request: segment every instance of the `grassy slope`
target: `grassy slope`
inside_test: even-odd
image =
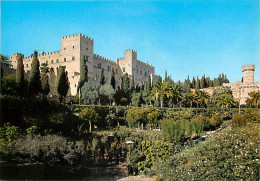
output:
[[[260,138],[259,140],[260,127],[260,123],[251,123],[242,128],[236,128],[234,129],[228,128],[214,135],[206,141],[201,143],[194,147],[186,150],[174,156],[166,163],[162,163],[158,165],[157,175],[163,179],[178,180],[206,180],[204,179],[213,180],[257,180],[259,173],[258,169],[260,164],[259,157],[259,152]]]

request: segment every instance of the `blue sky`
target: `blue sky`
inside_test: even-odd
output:
[[[205,1],[199,0],[177,0],[175,1],[79,1],[75,2],[69,1],[37,1],[33,2],[15,1],[1,1],[1,53],[10,55],[19,51],[27,56],[35,50],[48,52],[60,50],[60,37],[80,32],[94,39],[94,52],[98,54],[113,60],[124,55],[124,49],[133,49],[137,51],[139,60],[147,61],[155,67],[156,74],[164,76],[165,69],[174,80],[183,80],[188,76],[201,76],[205,74],[212,78],[217,77],[219,73],[226,73],[231,82],[241,80],[242,74],[242,64],[256,64],[255,79],[260,81],[260,9],[259,0],[209,0]]]

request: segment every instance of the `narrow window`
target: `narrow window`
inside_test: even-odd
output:
[[[64,62],[66,62],[66,58],[64,58]]]
[[[88,47],[86,47],[86,50],[88,50]]]
[[[84,59],[87,63],[88,61],[88,56],[86,55],[85,54]]]
[[[56,59],[56,63],[60,62],[59,61],[59,59]]]
[[[74,45],[73,48],[74,50]]]
[[[75,60],[75,57],[73,55],[72,60]]]
[[[75,83],[75,87],[78,87],[76,85]]]
[[[66,50],[66,47],[64,47],[64,50]]]
[[[98,68],[101,68],[101,63],[99,63],[98,66]]]
[[[110,70],[110,66],[108,66],[108,72]]]
[[[28,67],[28,64],[26,64],[26,67]]]
[[[53,63],[53,60],[51,60],[51,63]]]
[[[125,72],[125,68],[123,68],[123,72]]]

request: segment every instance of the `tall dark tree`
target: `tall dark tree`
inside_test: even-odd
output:
[[[30,75],[29,86],[29,90],[32,95],[37,95],[41,90],[40,72],[39,68],[40,66],[38,58],[37,52],[35,49],[33,57],[31,70]]]
[[[167,81],[168,80],[167,69],[165,72],[165,77],[164,81]]]
[[[41,70],[42,75],[41,76],[41,91],[44,96],[47,96],[48,95],[50,91],[49,82],[48,74],[49,72],[49,68],[47,64],[46,63],[42,63],[40,68]]]
[[[114,88],[112,89],[115,89],[116,83],[115,79],[115,75],[114,68],[112,68],[111,71],[110,80],[109,84]]]
[[[191,85],[191,88],[195,88],[196,86],[196,80],[194,76],[193,77]]]
[[[195,91],[199,91],[200,89],[200,80],[197,75],[196,85],[195,86]]]
[[[123,75],[122,88],[125,93],[128,93],[130,89],[130,81],[128,75],[128,73],[126,73]]]
[[[99,87],[100,87],[105,84],[105,81],[104,70],[102,67],[100,71],[100,76]]]
[[[206,87],[206,82],[205,75],[203,75],[200,82],[200,88],[202,89]]]
[[[81,89],[81,88],[88,80],[88,68],[87,66],[85,57],[84,56],[81,58],[80,65],[80,78],[79,80],[77,89]]]
[[[151,90],[152,90],[151,82],[151,78],[150,75],[147,79],[145,86],[145,92],[148,94],[146,95],[150,95]]]
[[[24,71],[23,58],[21,54],[18,55],[17,65],[16,76],[16,80],[18,87],[19,94],[22,96],[24,93],[24,87],[25,83],[24,78]]]
[[[185,84],[186,84],[186,93],[190,93],[191,83],[189,77],[188,75],[188,77]]]
[[[69,89],[68,73],[69,72],[65,71],[65,67],[63,66],[59,66],[57,74],[56,84],[56,88],[59,95],[60,102],[64,101],[63,100],[66,96]]]
[[[134,76],[132,74],[131,79],[130,90],[131,92],[135,92],[135,83]]]

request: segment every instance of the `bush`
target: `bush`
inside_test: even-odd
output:
[[[21,135],[21,129],[20,131],[19,127],[15,126],[10,126],[12,125],[8,122],[3,125],[3,127],[0,127],[0,142],[4,143],[6,142],[10,142],[20,137]]]
[[[232,119],[232,126],[235,127],[241,127],[246,125],[246,117],[243,115],[239,114],[235,114]]]
[[[84,153],[84,146],[83,141],[78,141],[74,142],[70,141],[63,137],[55,135],[47,135],[45,136],[35,135],[30,134],[13,142],[12,147],[16,152],[16,154],[28,159],[30,161],[52,162],[66,162],[72,164],[80,161],[81,157]]]

